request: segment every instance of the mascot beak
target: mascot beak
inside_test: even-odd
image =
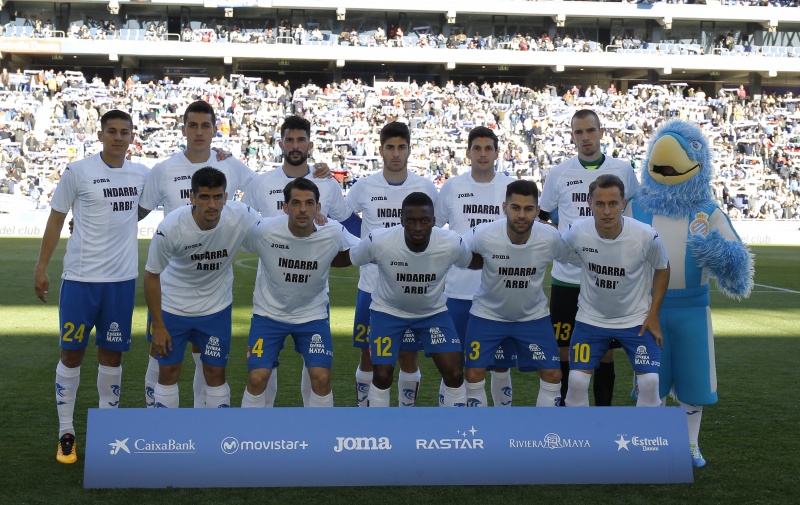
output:
[[[702,167],[700,163],[694,161],[689,158],[681,142],[672,133],[666,133],[656,140],[651,152],[647,169],[651,177],[660,184],[670,186],[682,183],[689,179],[698,173]]]

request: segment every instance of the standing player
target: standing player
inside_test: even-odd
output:
[[[194,173],[191,180],[190,206],[183,206],[175,210],[160,223],[149,249],[144,286],[146,300],[151,318],[152,343],[159,360],[159,378],[154,393],[155,407],[179,407],[179,389],[177,383],[180,375],[187,342],[191,342],[200,348],[205,384],[202,405],[209,408],[230,407],[230,388],[226,381],[225,371],[231,346],[233,262],[240,246],[260,218],[257,212],[237,201],[227,204],[226,177],[220,170],[205,166]]]
[[[543,221],[550,220],[557,224],[562,236],[576,219],[592,215],[592,209],[587,204],[588,186],[602,174],[615,174],[622,180],[630,197],[637,192],[639,184],[631,165],[625,161],[605,156],[599,148],[603,133],[599,118],[594,111],[583,109],[576,112],[571,119],[572,139],[576,146],[578,155],[552,168],[545,182],[540,201],[541,210],[539,218]],[[575,325],[575,318],[578,308],[580,267],[556,261],[553,266],[550,305],[551,318],[560,349],[562,374],[562,399],[568,391],[570,337]],[[609,351],[602,359],[595,375],[594,390],[596,405],[611,406],[614,384],[613,351]]]
[[[454,231],[463,236],[471,229],[481,223],[491,222],[501,217],[500,209],[506,198],[506,186],[516,179],[494,171],[498,153],[498,138],[492,130],[481,125],[471,130],[468,137],[468,154],[471,164],[470,172],[447,180],[441,188],[436,204],[436,225],[441,227],[447,224]],[[481,273],[453,266],[448,273],[445,286],[448,310],[462,343],[466,346],[466,330],[473,298],[481,281]],[[486,365],[493,368],[491,386],[492,399],[495,406],[512,406],[512,388],[509,368],[517,365],[510,348],[508,355],[501,345],[494,362]]]
[[[466,390],[463,378],[463,358],[461,343],[448,313],[443,296],[445,275],[453,264],[466,268],[472,262],[472,254],[456,232],[435,228],[434,201],[425,193],[413,192],[402,201],[402,228],[398,227],[374,231],[349,253],[353,265],[377,264],[379,278],[370,306],[371,335],[370,346],[373,369],[373,379],[369,389],[368,406],[388,407],[394,367],[406,332],[411,329],[417,341],[421,342],[426,354],[431,356],[442,377],[444,401],[439,406],[466,406]]]
[[[565,243],[580,257],[581,269],[579,305],[570,356],[570,385],[566,400],[567,406],[589,406],[588,389],[591,375],[614,338],[624,348],[632,363],[638,384],[637,406],[660,406],[658,373],[660,365],[662,338],[659,320],[659,312],[669,281],[669,264],[663,244],[653,228],[636,220],[621,216],[626,204],[623,181],[613,174],[603,174],[590,184],[588,202],[594,217],[575,221],[564,236]]]
[[[383,159],[383,171],[358,180],[348,192],[346,200],[351,209],[361,213],[362,223],[361,238],[373,231],[394,226],[401,223],[402,203],[404,198],[413,192],[423,192],[435,201],[437,196],[436,186],[430,180],[409,172],[407,166],[410,153],[410,131],[405,123],[393,122],[384,126],[380,134],[380,153]],[[356,373],[357,402],[359,406],[367,406],[367,394],[373,381],[373,370],[370,355],[370,312],[371,296],[378,282],[378,267],[373,264],[365,264],[360,269],[354,324],[354,347],[361,349],[360,363]],[[404,406],[414,406],[421,376],[417,363],[417,351],[421,348],[410,334],[408,339],[397,357],[400,367],[398,382],[399,405]]]
[[[514,347],[521,372],[539,370],[540,385],[536,406],[556,406],[561,403],[560,392],[561,374],[559,352],[547,308],[547,299],[541,286],[547,266],[556,258],[567,263],[573,256],[556,229],[534,221],[538,213],[538,189],[532,181],[518,180],[508,184],[503,209],[506,218],[476,226],[468,240],[472,252],[480,256],[482,265],[481,281],[471,307],[465,348],[468,406],[486,406],[485,369],[493,363],[497,347],[505,340],[508,352]]]
[[[211,144],[216,134],[216,117],[213,106],[201,100],[189,104],[184,112],[182,132],[186,139],[186,149],[155,165],[148,177],[140,203],[144,215],[162,204],[165,218],[174,209],[190,204],[191,178],[198,169],[208,166],[219,169],[226,177],[229,198],[232,199],[237,189],[243,191],[256,175],[243,163],[233,157],[218,161],[216,154],[212,152]],[[193,345],[192,355],[196,366],[193,384],[194,388],[194,408],[203,407],[205,381],[199,347]],[[159,375],[159,366],[154,348],[151,344],[149,364],[145,377],[146,407],[153,407],[155,403],[153,394]],[[150,327],[148,323],[147,336],[150,341]]]
[[[283,168],[256,175],[243,197],[243,202],[260,212],[263,217],[270,217],[284,215],[284,190],[288,181],[297,178],[306,178],[314,182],[320,194],[318,202],[321,206],[321,216],[326,214],[357,234],[361,221],[346,204],[340,187],[336,180],[321,175],[328,172],[326,164],[319,164],[320,169],[312,175],[308,162],[309,151],[314,147],[310,140],[311,130],[311,123],[300,116],[288,116],[281,126],[281,138],[279,143],[284,155]],[[272,372],[267,387],[266,400],[268,408],[273,406],[277,389],[277,360],[271,368]],[[305,363],[301,378],[301,390],[304,401],[308,399],[311,388]],[[261,267],[257,274],[257,283],[261,274]]]
[[[329,269],[333,261],[338,260],[337,266],[349,266],[348,250],[359,242],[339,223],[332,220],[321,226],[315,226],[315,215],[320,211],[319,190],[313,181],[298,177],[287,184],[284,191],[284,215],[262,220],[245,243],[246,248],[259,252],[259,270],[253,300],[254,305],[248,344],[248,383],[242,401],[242,407],[267,407],[266,389],[270,374],[287,337],[291,334],[295,342],[295,349],[302,354],[310,381],[310,391],[304,397],[304,405],[311,407],[333,407],[333,397],[330,382],[330,370],[333,358],[333,351],[328,309],[329,305],[327,286]]]
[[[122,352],[130,349],[132,316],[134,307],[135,279],[138,275],[137,216],[138,203],[148,171],[146,166],[131,163],[125,159],[128,147],[134,137],[132,119],[126,112],[111,110],[102,116],[98,138],[103,144],[102,152],[68,165],[64,170],[51,202],[51,212],[46,226],[34,275],[35,294],[46,304],[49,290],[48,264],[58,243],[67,212],[72,208],[75,232],[68,238],[63,267],[59,306],[61,356],[56,371],[56,399],[60,426],[57,461],[68,464],[77,462],[77,450],[73,420],[76,395],[80,380],[80,369],[92,329],[96,328],[99,364],[97,382],[100,409],[118,407],[120,396]]]

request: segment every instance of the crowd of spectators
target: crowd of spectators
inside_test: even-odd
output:
[[[413,131],[411,169],[441,184],[447,178],[467,170],[466,139],[468,131],[477,124],[494,128],[501,138],[498,171],[543,182],[551,167],[574,154],[568,122],[575,109],[589,107],[599,112],[605,131],[602,143],[605,154],[630,160],[640,170],[649,138],[661,122],[676,117],[700,123],[715,149],[717,176],[713,185],[720,202],[733,218],[800,219],[798,184],[800,161],[800,113],[794,96],[768,94],[758,101],[748,98],[745,88],[725,88],[710,96],[702,90],[679,86],[639,85],[622,94],[614,87],[587,86],[528,88],[508,83],[448,83],[444,86],[412,81],[376,83],[373,87],[355,79],[320,86],[309,84],[292,89],[289,84],[236,75],[212,79],[188,77],[177,84],[169,79],[145,83],[134,76],[105,82],[97,77],[88,82],[75,72],[68,75],[53,71],[2,73],[0,99],[0,193],[16,193],[45,206],[65,163],[98,152],[98,118],[108,109],[119,108],[133,113],[138,137],[131,147],[134,158],[150,165],[182,148],[183,138],[179,128],[184,106],[197,99],[208,100],[218,112],[218,136],[214,146],[227,150],[257,171],[271,170],[283,161],[278,141],[280,123],[287,114],[302,114],[314,124],[312,156],[344,174],[344,190],[360,177],[380,169],[378,131],[390,120],[408,121]],[[4,79],[9,75],[22,75],[30,80]]]

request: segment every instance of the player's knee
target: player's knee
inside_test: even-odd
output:
[[[541,379],[546,382],[553,384],[557,384],[561,382],[562,374],[560,369],[540,369],[539,371]]]
[[[180,376],[181,370],[181,365],[179,364],[177,365],[168,365],[159,367],[159,376],[158,383],[164,385],[173,385],[177,383]]]
[[[312,390],[316,395],[324,396],[331,392],[330,377],[330,371],[331,370],[319,367],[312,367],[307,369],[311,382]]]
[[[256,396],[259,395],[265,391],[269,376],[270,371],[266,369],[256,369],[250,371],[248,375],[248,380],[247,389],[249,393]]]
[[[225,368],[221,367],[211,366],[204,364],[203,367],[203,371],[206,382],[208,386],[215,387],[220,386],[224,384],[226,380],[225,375]]]
[[[639,391],[657,392],[659,385],[659,379],[657,373],[646,373],[641,375],[637,374],[636,378]]]
[[[60,359],[64,366],[70,368],[75,368],[81,365],[83,360],[84,354],[84,350],[62,350],[61,353]]]
[[[393,367],[389,365],[375,365],[373,371],[373,383],[377,388],[382,389],[387,389],[391,387],[393,375]]]
[[[590,385],[591,375],[580,370],[571,370],[569,374],[569,383],[570,389],[579,390],[584,390],[588,391],[589,383]]]
[[[463,370],[459,367],[456,367],[449,369],[442,372],[442,376],[445,386],[452,388],[458,388],[463,384],[464,380],[464,375]]]
[[[401,369],[402,370],[408,373],[413,373],[417,371],[418,367],[418,352],[399,352],[398,355],[398,363]]]
[[[117,367],[121,365],[122,357],[122,352],[103,348],[104,347],[98,347],[98,360],[100,365],[111,367]]]
[[[481,368],[467,368],[464,372],[465,377],[468,382],[473,383],[477,383],[483,381],[485,378],[485,369]]]

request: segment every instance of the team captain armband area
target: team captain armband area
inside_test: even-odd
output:
[[[445,409],[423,407],[411,409],[364,409],[336,408],[326,410],[323,423],[317,409],[89,409],[84,485],[88,488],[241,487],[436,485],[655,483],[693,483],[684,409],[678,408],[601,408],[539,409],[530,406],[511,409]],[[380,468],[364,479],[363,468]]]

